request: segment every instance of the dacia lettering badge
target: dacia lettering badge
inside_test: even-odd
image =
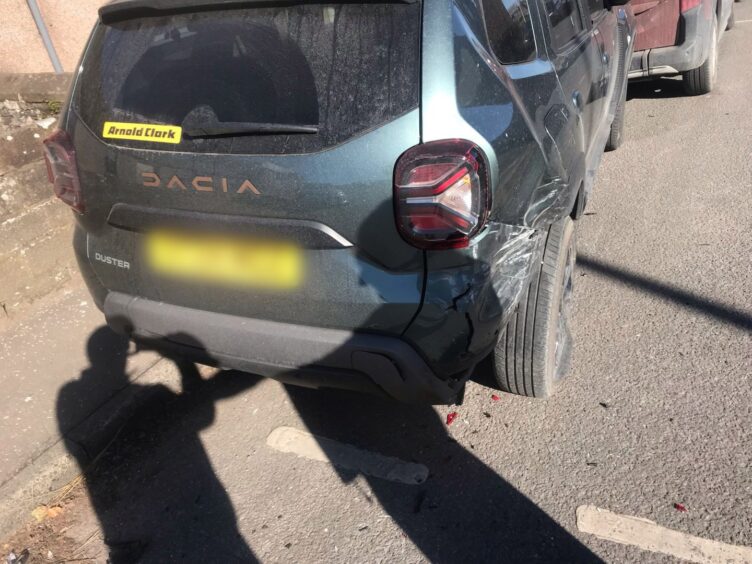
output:
[[[160,143],[179,144],[182,138],[182,128],[177,126],[150,124],[124,123],[122,122],[104,122],[102,137],[109,139],[117,139]]]

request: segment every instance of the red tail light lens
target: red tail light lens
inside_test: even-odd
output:
[[[687,12],[687,11],[700,5],[702,0],[680,0],[680,8],[682,13]]]
[[[85,210],[78,173],[75,150],[70,137],[65,131],[58,129],[43,141],[45,157],[49,179],[52,184],[56,196],[79,213],[83,213]]]
[[[431,142],[411,148],[400,157],[395,168],[394,193],[397,225],[403,237],[411,244],[420,248],[430,249],[467,247],[471,238],[485,225],[490,204],[486,159],[481,149],[469,141],[456,139]]]

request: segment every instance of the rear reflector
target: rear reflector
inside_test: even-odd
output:
[[[85,209],[79,179],[76,160],[76,153],[69,135],[64,130],[58,129],[43,141],[46,164],[49,179],[53,186],[55,195],[65,203],[79,213],[83,213]]]
[[[466,140],[455,139],[431,142],[411,148],[400,157],[395,168],[394,192],[396,221],[403,238],[416,247],[427,249],[460,248],[468,246],[471,239],[485,224],[490,204],[490,194],[486,171],[486,160],[480,148]]]

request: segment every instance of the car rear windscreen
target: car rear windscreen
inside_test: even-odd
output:
[[[174,151],[250,154],[306,153],[325,149],[387,122],[415,108],[419,101],[420,59],[420,3],[317,4],[204,11],[127,20],[97,27],[85,57],[74,103],[75,110],[88,127],[101,136],[105,122],[184,127],[180,143],[119,139],[106,141],[124,146]],[[184,134],[190,129],[196,136]]]

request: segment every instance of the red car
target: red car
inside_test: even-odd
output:
[[[706,94],[713,89],[717,72],[718,42],[723,30],[733,27],[733,0],[632,0],[631,4],[636,15],[637,29],[633,56],[628,78],[640,78],[681,74],[685,89],[691,95]]]

